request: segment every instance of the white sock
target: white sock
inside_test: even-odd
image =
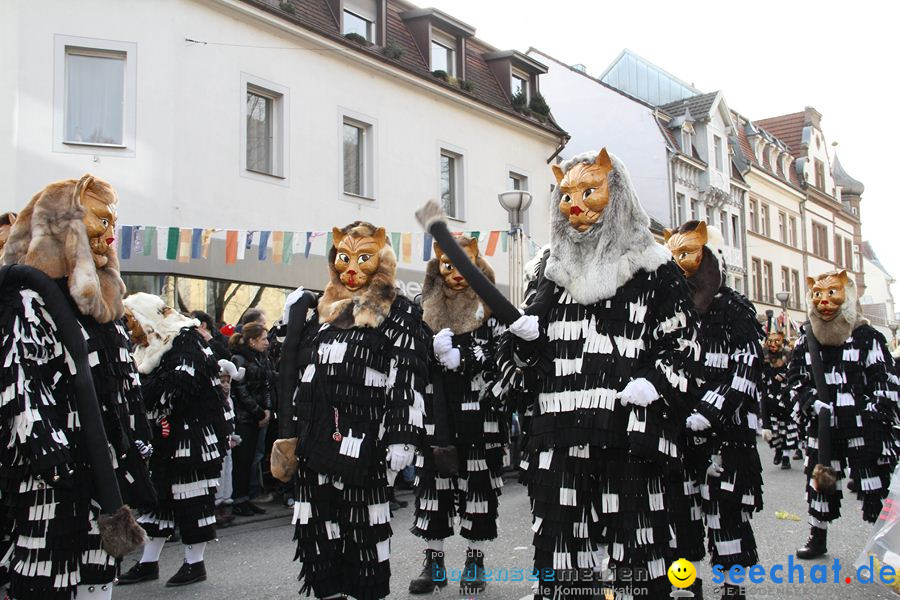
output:
[[[147,563],[158,562],[158,561],[167,538],[165,537],[152,537],[144,544],[143,555],[140,561],[142,563]]]
[[[439,539],[437,540],[426,540],[426,549],[436,551],[444,551],[444,539]]]
[[[471,550],[475,550],[483,552],[484,546],[484,541],[468,541],[468,548]]]
[[[185,560],[189,565],[204,561],[204,554],[207,543],[203,542],[204,543],[193,544],[184,546],[185,554]]]
[[[331,595],[324,598],[321,600],[337,599],[341,599],[346,597],[343,594],[339,593],[337,594]]]
[[[82,584],[77,586],[77,596],[79,600],[111,600],[113,586],[112,582],[105,584]]]

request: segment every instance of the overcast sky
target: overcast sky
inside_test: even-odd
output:
[[[414,0],[421,6],[434,6],[475,27],[479,38],[499,48],[525,51],[531,45],[569,64],[584,63],[590,75],[599,76],[623,48],[628,48],[703,91],[722,90],[729,107],[754,120],[799,111],[809,104],[823,114],[822,126],[828,142],[838,142],[837,152],[846,171],[866,185],[862,206],[863,237],[873,243],[876,253],[892,275],[900,279],[900,211],[897,191],[900,169],[894,148],[900,138],[895,102],[899,102],[897,81],[900,35],[897,27],[900,8],[892,2],[777,1],[729,2],[716,1],[668,2],[560,0]]]

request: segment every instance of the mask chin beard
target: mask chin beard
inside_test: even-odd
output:
[[[707,312],[714,298],[723,284],[723,277],[717,259],[709,248],[704,246],[702,259],[693,276],[686,278],[692,289],[692,296],[695,307],[699,313],[703,314]]]

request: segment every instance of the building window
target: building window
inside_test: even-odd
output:
[[[853,271],[854,270],[854,264],[853,245],[851,239],[845,239],[844,243],[845,247],[844,256],[844,265],[846,269]]]
[[[440,194],[443,207],[449,217],[460,220],[464,219],[463,202],[463,173],[462,156],[451,151],[442,149],[440,153]]]
[[[758,202],[754,199],[750,199],[748,203],[749,211],[749,227],[751,232],[757,233],[759,232],[758,215]]]
[[[53,109],[53,149],[62,152],[133,156],[135,145],[136,84],[137,45],[132,43],[58,35],[54,37],[55,54]]]
[[[790,270],[786,267],[781,267],[781,291],[790,291]]]
[[[732,245],[736,248],[741,248],[740,240],[740,236],[739,215],[733,214],[731,217],[731,225]]]
[[[763,261],[762,270],[763,268],[763,302],[771,304],[773,301],[773,270],[772,263],[768,261]]]
[[[824,259],[828,260],[828,234],[826,226],[815,222],[812,223],[813,253],[816,255]]]
[[[715,226],[716,224],[716,219],[715,210],[710,210],[708,206],[707,209],[707,224],[710,226]]]
[[[764,203],[760,205],[760,222],[761,227],[760,232],[763,236],[767,237],[771,237],[770,228],[770,223],[769,206]]]
[[[791,297],[789,301],[791,306],[796,309],[800,309],[800,280],[799,271],[792,269],[791,272],[791,288],[790,286]]]
[[[251,177],[261,175],[283,179],[287,177],[288,153],[288,146],[285,133],[288,129],[287,124],[286,104],[287,88],[244,74],[242,74],[242,87],[244,95],[244,108],[242,118],[241,142],[245,173],[251,173]]]
[[[374,42],[374,22],[348,10],[343,11],[343,35],[356,34],[361,36],[370,42]]]
[[[373,184],[373,125],[345,116],[342,121],[343,191],[348,194],[370,198],[374,197]]]
[[[690,200],[690,208],[691,220],[699,220],[699,214],[698,201],[692,197]]]
[[[789,224],[788,231],[788,245],[797,248],[797,222],[796,217],[790,216],[788,220]]]
[[[753,297],[754,300],[758,301],[762,300],[762,274],[761,261],[757,258],[753,258],[751,262],[751,281]]]
[[[432,71],[441,71],[445,72],[450,76],[456,76],[456,54],[455,50],[456,42],[454,38],[437,30],[432,30],[431,55],[431,67]]]
[[[721,232],[723,239],[724,244],[728,245],[729,242],[728,219],[727,213],[722,209],[719,214],[720,216]]]
[[[735,276],[733,282],[733,289],[737,292],[743,294],[743,280],[741,277]]]
[[[685,221],[685,198],[684,194],[676,193],[676,205],[675,210],[676,226],[682,225]]]
[[[508,175],[508,190],[519,190],[528,191],[528,177],[514,172],[510,171]]]
[[[511,78],[511,90],[513,98],[522,97],[526,105],[530,100],[529,78],[526,74],[517,70],[513,70]]]
[[[838,235],[834,235],[834,248],[835,262],[836,266],[841,267],[844,261],[843,256],[843,238]]]
[[[682,142],[683,146],[682,149],[683,153],[689,156],[693,155],[692,148],[692,135],[690,131],[686,129],[682,129]]]
[[[787,216],[785,212],[779,210],[778,217],[778,222],[779,240],[783,243],[787,243],[788,239],[787,232]]]
[[[714,158],[716,169],[720,171],[723,169],[722,142],[722,140],[719,136],[715,135],[713,136],[714,144]]]
[[[814,159],[815,182],[815,186],[819,189],[825,191],[825,174],[824,163],[818,159]]]

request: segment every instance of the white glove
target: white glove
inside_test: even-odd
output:
[[[521,315],[514,323],[509,326],[509,332],[526,341],[532,341],[538,338],[540,334],[539,323],[539,318],[535,315]]]
[[[712,461],[707,470],[707,475],[713,477],[720,477],[724,470],[722,467],[722,461],[721,456],[717,455],[712,455],[711,459]]]
[[[438,359],[445,368],[452,371],[460,367],[461,359],[461,354],[458,348],[451,348],[449,351],[441,355],[438,355]]]
[[[817,416],[823,408],[827,408],[827,409],[831,410],[831,406],[829,404],[825,403],[820,400],[816,400],[813,405],[813,411]]]
[[[687,418],[686,423],[687,428],[695,432],[703,431],[710,428],[711,424],[708,419],[701,414],[697,413],[693,413]]]
[[[391,470],[400,472],[405,468],[413,463],[415,455],[415,446],[407,444],[391,444],[388,448],[386,456],[386,462]]]
[[[283,324],[287,325],[289,321],[290,308],[297,302],[304,292],[304,288],[300,286],[292,292],[286,297],[282,319]]]
[[[624,389],[616,394],[616,398],[620,399],[622,405],[632,404],[637,406],[646,407],[658,398],[659,395],[653,384],[644,378],[636,378],[629,382]]]
[[[452,349],[452,339],[453,333],[448,327],[435,334],[433,341],[433,347],[435,355],[439,358],[448,352]]]
[[[773,436],[773,432],[769,429],[762,429],[761,434],[762,437],[764,441],[768,443],[772,440]]]

